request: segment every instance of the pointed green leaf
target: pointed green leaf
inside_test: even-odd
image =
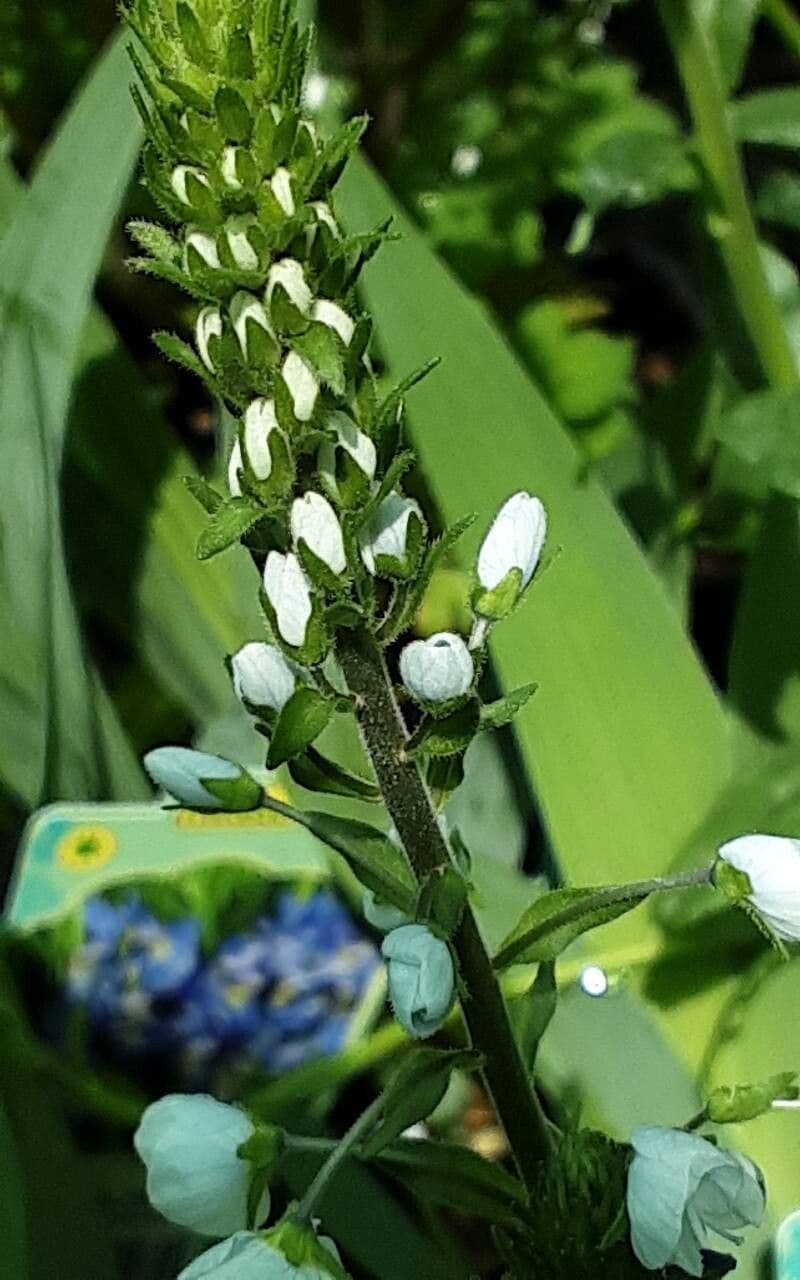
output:
[[[583,933],[609,922],[628,912],[640,903],[645,895],[641,894],[610,901],[598,901],[598,895],[604,892],[595,888],[560,888],[544,894],[527,908],[517,925],[504,940],[494,960],[495,969],[502,969],[514,964],[525,964],[553,960]]]
[[[264,508],[256,501],[248,497],[236,497],[227,500],[219,506],[200,535],[197,545],[197,557],[202,560],[208,559],[230,547],[253,528],[266,514]]]
[[[394,1077],[385,1088],[381,1116],[375,1129],[362,1146],[362,1153],[365,1158],[372,1158],[378,1155],[407,1129],[428,1116],[439,1104],[445,1096],[453,1070],[474,1071],[480,1066],[480,1055],[472,1050],[441,1051],[429,1048],[422,1048],[414,1051],[400,1067]]]
[[[481,707],[480,724],[481,729],[492,730],[499,728],[511,723],[525,706],[538,689],[537,683],[531,683],[516,690],[497,701]]]
[[[274,770],[287,761],[299,756],[309,748],[329,722],[334,710],[332,702],[317,690],[302,684],[296,689],[280,712],[273,734],[267,758],[267,767]]]
[[[349,771],[311,747],[303,754],[288,762],[289,772],[294,782],[305,789],[322,793],[347,797],[360,800],[378,802],[381,797],[379,788],[373,783]]]

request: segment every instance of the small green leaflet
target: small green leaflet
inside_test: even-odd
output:
[[[214,513],[198,539],[197,555],[200,560],[208,559],[230,547],[253,528],[266,514],[264,508],[253,499],[246,497],[235,497],[223,502]]]
[[[295,690],[282,709],[278,717],[267,757],[267,767],[273,770],[307,750],[327,725],[334,711],[333,703],[315,689],[302,685]]]
[[[480,1066],[480,1055],[472,1050],[441,1051],[429,1048],[416,1049],[402,1064],[384,1092],[382,1114],[376,1128],[363,1145],[362,1152],[366,1158],[372,1158],[380,1153],[412,1125],[426,1118],[444,1098],[453,1070],[474,1071]]]
[[[579,936],[628,912],[648,895],[639,891],[613,901],[608,901],[608,895],[617,891],[613,888],[561,888],[545,894],[533,902],[523,915],[517,925],[505,939],[493,961],[494,967],[499,970],[514,964],[526,964],[555,959]]]

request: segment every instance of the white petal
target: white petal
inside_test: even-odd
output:
[[[273,400],[260,398],[251,402],[244,414],[244,428],[245,446],[249,463],[256,477],[260,480],[268,480],[272,469],[272,460],[269,445],[269,437],[272,431],[279,429]]]
[[[297,558],[292,552],[286,555],[273,551],[268,554],[264,572],[264,586],[267,597],[275,612],[279,632],[285,642],[294,647],[300,647],[305,639],[307,626],[312,614],[312,605],[309,587]]]
[[[422,519],[421,510],[415,501],[396,492],[391,492],[383,501],[365,528],[361,531],[360,540],[363,561],[368,570],[373,574],[376,570],[376,560],[378,556],[387,556],[402,562],[405,557],[409,519],[413,513]]]
[[[410,693],[424,702],[441,703],[463,696],[470,688],[474,679],[474,665],[468,649],[461,637],[452,633],[439,633],[424,641],[413,642],[404,649],[400,658],[400,671],[403,682]]]
[[[234,442],[231,452],[228,465],[228,480],[229,490],[232,496],[236,497],[240,497],[242,493],[239,474],[243,467],[243,462],[240,442],[237,438]]]
[[[520,492],[509,499],[500,510],[480,549],[477,567],[478,578],[484,590],[492,590],[499,585],[511,570],[516,568],[521,572],[523,589],[530,582],[540,557],[546,536],[547,526],[546,513],[540,501],[524,492]]]
[[[170,179],[172,190],[181,202],[185,204],[190,204],[187,192],[187,177],[191,173],[197,181],[207,188],[211,186],[203,171],[192,166],[178,165],[173,171]]]
[[[211,338],[222,338],[222,318],[219,309],[215,307],[206,307],[199,313],[196,325],[196,339],[199,353],[202,361],[209,371],[214,372],[214,366],[209,353],[209,342]]]
[[[246,645],[234,656],[231,663],[234,688],[237,696],[255,706],[269,707],[278,713],[293,694],[296,683],[295,674],[281,651],[274,646],[264,643],[254,642]]]
[[[319,385],[313,371],[299,355],[293,351],[287,356],[282,369],[283,378],[292,397],[295,415],[300,422],[308,422],[313,414],[319,392]]]
[[[341,339],[345,346],[349,346],[352,340],[356,325],[343,309],[333,302],[323,299],[318,299],[314,304],[312,315],[314,319],[334,330]]]
[[[748,876],[752,890],[750,901],[777,935],[787,941],[800,941],[800,841],[788,837],[759,834],[737,837],[720,848],[719,855],[728,863]]]
[[[227,187],[232,190],[237,191],[242,190],[242,184],[237,175],[236,164],[237,154],[239,149],[235,146],[227,146],[224,151],[221,166],[221,171],[223,179]]]
[[[193,248],[210,268],[220,268],[220,263],[216,243],[213,237],[205,233],[196,231],[191,233],[186,237],[185,246],[188,254],[189,246]]]
[[[303,315],[308,315],[311,308],[313,297],[305,276],[304,268],[300,262],[291,258],[286,258],[277,262],[271,267],[268,278],[266,293],[267,303],[270,304],[275,287],[280,284],[284,288],[292,303]]]
[[[295,544],[303,540],[312,552],[336,574],[342,574],[347,566],[341,527],[332,506],[322,495],[309,491],[301,498],[296,499],[291,509],[291,532]]]
[[[341,239],[341,232],[335,219],[328,205],[323,202],[315,202],[312,206],[318,222],[326,225],[336,239]]]
[[[295,203],[293,194],[290,174],[286,168],[280,167],[273,175],[270,185],[276,200],[287,217],[292,217],[295,212]]]

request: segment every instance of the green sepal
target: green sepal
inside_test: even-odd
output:
[[[752,893],[751,881],[746,873],[733,866],[721,857],[716,859],[712,872],[712,880],[714,887],[718,890],[734,905],[741,905],[749,899]]]
[[[215,280],[213,289],[193,278],[182,267],[166,261],[149,258],[128,258],[125,263],[129,268],[139,273],[158,279],[182,290],[199,303],[218,303],[225,292],[220,286],[220,282]],[[198,370],[198,376],[202,376]]]
[[[480,730],[493,730],[512,723],[515,718],[537,691],[538,683],[531,683],[516,690],[496,702],[482,706],[480,714]]]
[[[796,1101],[800,1096],[797,1071],[788,1071],[776,1075],[759,1084],[717,1087],[710,1095],[706,1104],[706,1114],[709,1121],[718,1124],[737,1123],[751,1120],[769,1112],[776,1101]]]
[[[406,377],[392,390],[379,407],[376,414],[376,434],[380,434],[399,420],[404,399],[407,393],[440,365],[441,359],[437,357],[428,361]]]
[[[311,686],[301,685],[296,689],[279,713],[273,732],[266,763],[269,769],[274,769],[305,752],[329,723],[334,710],[333,703]]]
[[[457,828],[453,828],[449,834],[449,841],[455,864],[462,877],[466,882],[469,888],[472,888],[471,878],[472,872],[472,856]]]
[[[309,319],[292,301],[288,292],[280,281],[273,288],[269,306],[271,324],[275,332],[285,335],[298,335],[304,332],[309,326]]]
[[[288,762],[288,769],[293,781],[298,785],[309,791],[355,799],[367,802],[378,802],[381,798],[381,793],[377,785],[345,769],[334,761],[330,760],[311,746],[306,752]]]
[[[412,756],[426,756],[449,757],[465,751],[480,727],[481,709],[477,698],[469,697],[468,701],[459,700],[459,706],[441,715],[426,715],[407,744],[406,753]]]
[[[329,593],[340,595],[345,588],[343,576],[335,574],[326,563],[311,550],[305,540],[301,537],[296,545],[295,550],[306,576],[314,586]]]
[[[426,762],[426,782],[440,805],[460,786],[464,779],[464,752],[447,757],[431,757]]]
[[[370,494],[372,483],[369,478],[343,446],[334,449],[335,469],[335,487],[329,484],[326,476],[320,473],[320,482],[336,506],[343,510],[354,511],[361,509],[365,506]]]
[[[477,587],[472,598],[472,607],[478,616],[494,622],[502,620],[510,614],[518,602],[521,592],[522,572],[514,567],[504,578],[500,584],[489,592]]]
[[[231,78],[246,81],[251,81],[254,74],[254,66],[251,43],[247,31],[241,28],[237,28],[230,33],[227,44],[225,59],[227,75]]]
[[[199,560],[208,559],[225,550],[246,535],[265,515],[264,507],[251,497],[243,496],[226,499],[217,509],[199,536],[196,553]]]
[[[329,1277],[333,1280],[351,1280],[332,1253],[317,1238],[312,1226],[297,1221],[292,1217],[291,1208],[285,1217],[274,1227],[263,1233],[263,1240],[269,1243],[270,1248],[283,1256],[289,1266],[284,1268],[285,1274],[293,1274],[295,1270],[315,1277]]]
[[[421,884],[418,900],[416,916],[419,921],[430,925],[433,931],[445,939],[451,939],[458,928],[469,893],[469,885],[455,865],[446,865],[437,868],[430,873]]]
[[[248,1223],[251,1229],[260,1225],[256,1220],[259,1205],[265,1190],[286,1148],[286,1140],[284,1131],[274,1126],[266,1125],[253,1118],[254,1132],[237,1150],[237,1157],[249,1163],[251,1170],[251,1178],[248,1193]]]
[[[214,67],[214,55],[206,41],[198,17],[190,6],[182,0],[179,0],[176,12],[177,22],[182,44],[189,59],[199,67],[211,71]]]
[[[219,801],[224,811],[231,812],[247,812],[260,808],[263,798],[263,787],[246,771],[242,770],[241,774],[235,779],[200,779],[204,788]]]
[[[205,160],[211,157],[217,158],[224,144],[224,139],[215,121],[193,108],[188,107],[185,114],[185,127],[184,131],[195,149],[197,159]]]
[[[210,515],[214,515],[223,504],[225,500],[204,478],[194,475],[185,475],[183,479],[185,486],[206,512]]]
[[[142,219],[132,219],[126,225],[126,230],[137,245],[154,258],[162,262],[180,265],[181,247],[180,242],[165,228],[159,224]]]
[[[413,1125],[427,1118],[444,1099],[453,1070],[472,1072],[480,1068],[482,1061],[481,1055],[473,1050],[438,1050],[430,1048],[418,1048],[403,1062],[387,1085],[383,1094],[381,1116],[373,1132],[362,1145],[361,1153],[364,1158],[373,1159]]]
[[[406,528],[405,555],[402,560],[395,557],[381,554],[375,556],[375,576],[403,581],[413,580],[417,575],[424,552],[427,530],[422,520],[414,510],[409,516]]]
[[[361,625],[364,621],[364,611],[354,602],[347,600],[341,600],[335,602],[326,609],[325,614],[326,626],[332,631],[339,628],[351,630]]]
[[[321,382],[328,386],[336,396],[343,397],[345,390],[345,374],[344,347],[336,333],[329,326],[316,322],[307,325],[306,331],[293,339],[292,346],[311,368]]]
[[[217,90],[214,103],[216,115],[221,129],[228,141],[235,143],[248,143],[252,130],[252,120],[249,108],[237,90],[227,85],[224,85]]]
[[[338,129],[326,142],[319,160],[319,168],[312,189],[312,194],[323,199],[337,183],[350,156],[357,146],[368,124],[368,117],[364,115],[352,119]]]
[[[297,126],[297,117],[291,112],[284,114],[280,120],[276,123],[271,110],[271,104],[265,104],[258,113],[253,130],[251,143],[255,159],[262,172],[271,174],[286,161],[293,147]]]
[[[322,662],[329,649],[329,637],[323,613],[318,598],[312,598],[312,613],[307,625],[303,644],[296,648],[286,643],[280,633],[275,612],[265,592],[262,587],[259,594],[261,604],[270,626],[275,641],[287,657],[303,666],[312,667]]]

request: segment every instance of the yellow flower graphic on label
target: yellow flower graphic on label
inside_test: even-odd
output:
[[[56,850],[56,857],[60,866],[70,871],[82,871],[95,870],[107,864],[116,854],[118,847],[118,840],[112,831],[104,827],[85,826],[76,828],[61,839]]]

